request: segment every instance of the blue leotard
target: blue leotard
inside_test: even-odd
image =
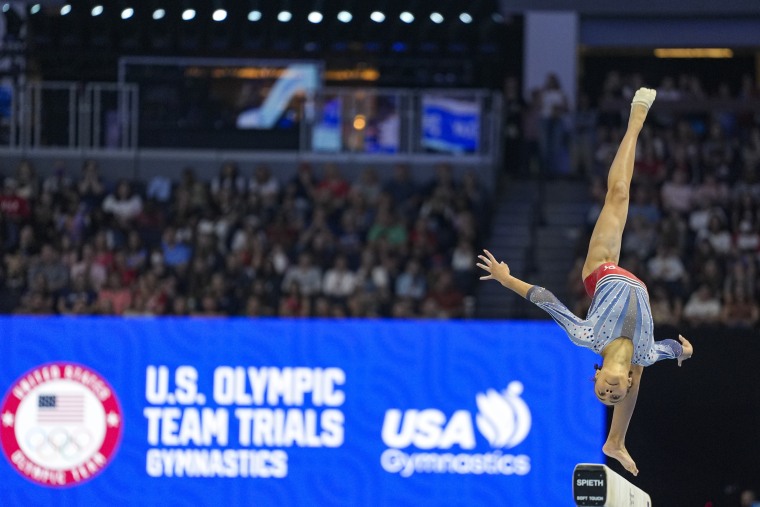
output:
[[[591,349],[599,354],[611,342],[621,336],[631,339],[634,347],[632,363],[643,366],[648,366],[662,359],[677,359],[684,351],[680,343],[671,339],[655,341],[653,335],[653,322],[647,290],[643,283],[633,277],[622,275],[619,268],[610,274],[602,276],[596,284],[591,306],[585,320],[576,316],[549,291],[542,287],[534,286],[528,291],[526,298],[547,312],[565,330],[571,341],[577,345]]]

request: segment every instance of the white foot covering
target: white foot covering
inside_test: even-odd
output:
[[[641,88],[636,91],[631,104],[640,104],[647,108],[647,110],[650,108],[654,101],[656,96],[656,90],[647,88]]]

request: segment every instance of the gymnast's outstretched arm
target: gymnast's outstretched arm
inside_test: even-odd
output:
[[[486,256],[480,255],[477,257],[483,262],[475,264],[490,274],[480,277],[480,280],[498,280],[503,286],[508,288],[526,299],[528,292],[533,286],[511,275],[509,266],[504,262],[498,262],[488,250],[484,250]]]
[[[642,375],[644,367],[639,365],[631,364],[632,378],[632,383],[629,393],[617,404],[613,410],[613,416],[607,440],[603,447],[603,451],[606,455],[619,461],[624,468],[634,475],[638,475],[638,470],[634,461],[628,452],[625,446],[625,439],[628,427],[634,411],[638,395]]]

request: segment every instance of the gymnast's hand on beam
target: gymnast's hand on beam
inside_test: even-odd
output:
[[[499,281],[501,284],[506,286],[510,275],[510,267],[504,262],[498,262],[490,252],[484,249],[486,256],[480,254],[478,257],[482,262],[475,265],[489,273],[488,275],[482,276],[481,275],[480,280],[488,280],[493,279]]]
[[[685,338],[679,334],[679,339],[683,347],[683,351],[681,355],[677,358],[678,366],[680,367],[683,361],[692,357],[693,352],[693,348],[690,342]]]

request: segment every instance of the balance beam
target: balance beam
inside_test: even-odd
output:
[[[652,503],[649,495],[603,464],[577,464],[573,473],[573,493],[576,506],[581,507],[651,507]]]

